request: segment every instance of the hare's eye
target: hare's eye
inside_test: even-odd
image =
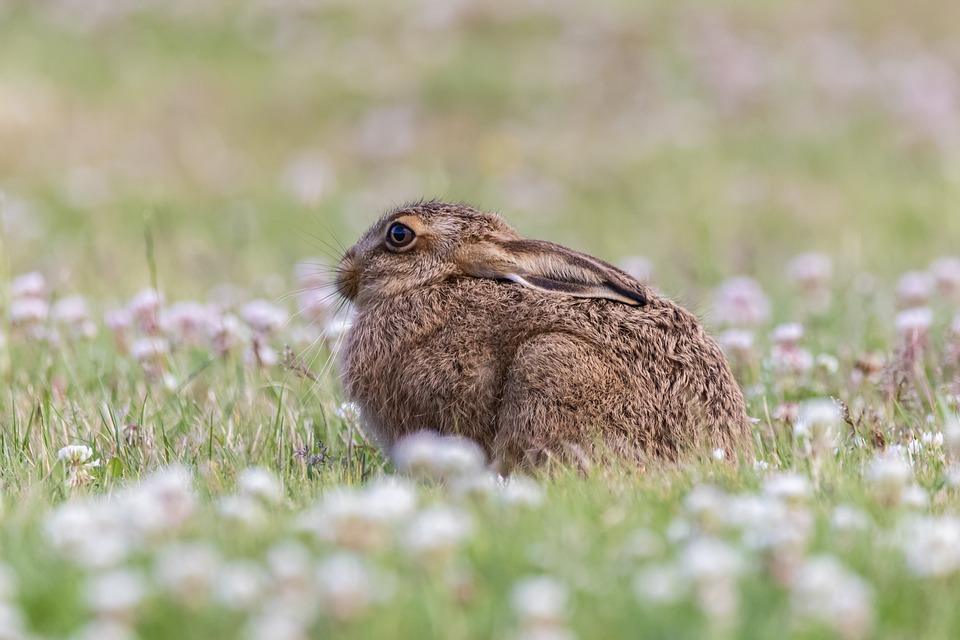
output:
[[[415,233],[410,227],[398,222],[394,222],[388,229],[386,241],[389,248],[396,250],[401,250],[409,247],[413,242],[416,237]]]

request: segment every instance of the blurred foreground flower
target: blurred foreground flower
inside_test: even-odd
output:
[[[718,324],[739,327],[749,327],[763,324],[769,318],[770,310],[769,301],[758,283],[750,277],[737,277],[729,280],[721,284],[714,293],[714,304],[713,309],[714,319]]]

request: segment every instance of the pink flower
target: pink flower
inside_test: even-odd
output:
[[[946,298],[954,300],[960,299],[960,258],[954,257],[944,257],[933,262],[929,268],[939,293]]]
[[[12,299],[25,298],[44,298],[48,295],[48,291],[46,281],[43,275],[37,271],[17,276],[11,283],[10,288],[10,296]]]
[[[247,324],[258,333],[267,334],[275,332],[287,323],[288,315],[284,310],[265,300],[257,299],[248,303],[241,308],[240,315]]]
[[[737,277],[729,280],[721,284],[714,293],[714,316],[716,321],[721,324],[735,326],[754,326],[764,323],[769,318],[770,306],[768,299],[759,285],[755,280],[747,277]]]
[[[929,303],[933,294],[934,284],[933,278],[927,272],[913,271],[903,275],[898,282],[897,291],[898,302],[902,308],[920,307]]]
[[[138,324],[141,330],[147,333],[155,333],[159,328],[159,312],[163,303],[163,298],[160,293],[152,289],[148,288],[141,291],[132,298],[127,307],[133,318]]]

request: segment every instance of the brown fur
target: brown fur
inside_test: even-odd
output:
[[[464,206],[426,201],[385,214],[342,259],[338,289],[355,303],[357,313],[342,353],[342,371],[347,396],[359,404],[370,435],[387,449],[398,437],[424,428],[466,436],[479,442],[502,467],[535,463],[548,454],[566,459],[601,448],[637,462],[650,455],[672,459],[693,447],[723,447],[729,454],[751,448],[743,397],[718,346],[703,330],[693,315],[607,263],[553,244],[520,238],[500,217]],[[391,223],[399,219],[417,231],[416,244],[401,253],[388,250],[383,240]]]

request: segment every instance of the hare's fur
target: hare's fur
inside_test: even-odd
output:
[[[387,449],[401,436],[424,428],[473,438],[503,467],[539,462],[548,454],[568,459],[602,450],[636,461],[646,456],[672,457],[696,447],[722,448],[731,454],[751,446],[743,396],[719,348],[691,313],[634,281],[645,300],[640,307],[602,298],[575,297],[490,277],[478,277],[463,272],[464,251],[491,235],[501,242],[525,243],[498,217],[462,206],[430,202],[414,205],[386,215],[345,258],[340,286],[359,304],[342,352],[342,372],[347,396],[359,404],[369,434]],[[424,256],[379,254],[376,245],[386,225],[401,216],[424,222]],[[570,251],[543,242],[546,251]],[[396,260],[398,274],[389,273],[390,260]],[[605,270],[613,267],[584,255]],[[392,280],[406,278],[409,287]]]

